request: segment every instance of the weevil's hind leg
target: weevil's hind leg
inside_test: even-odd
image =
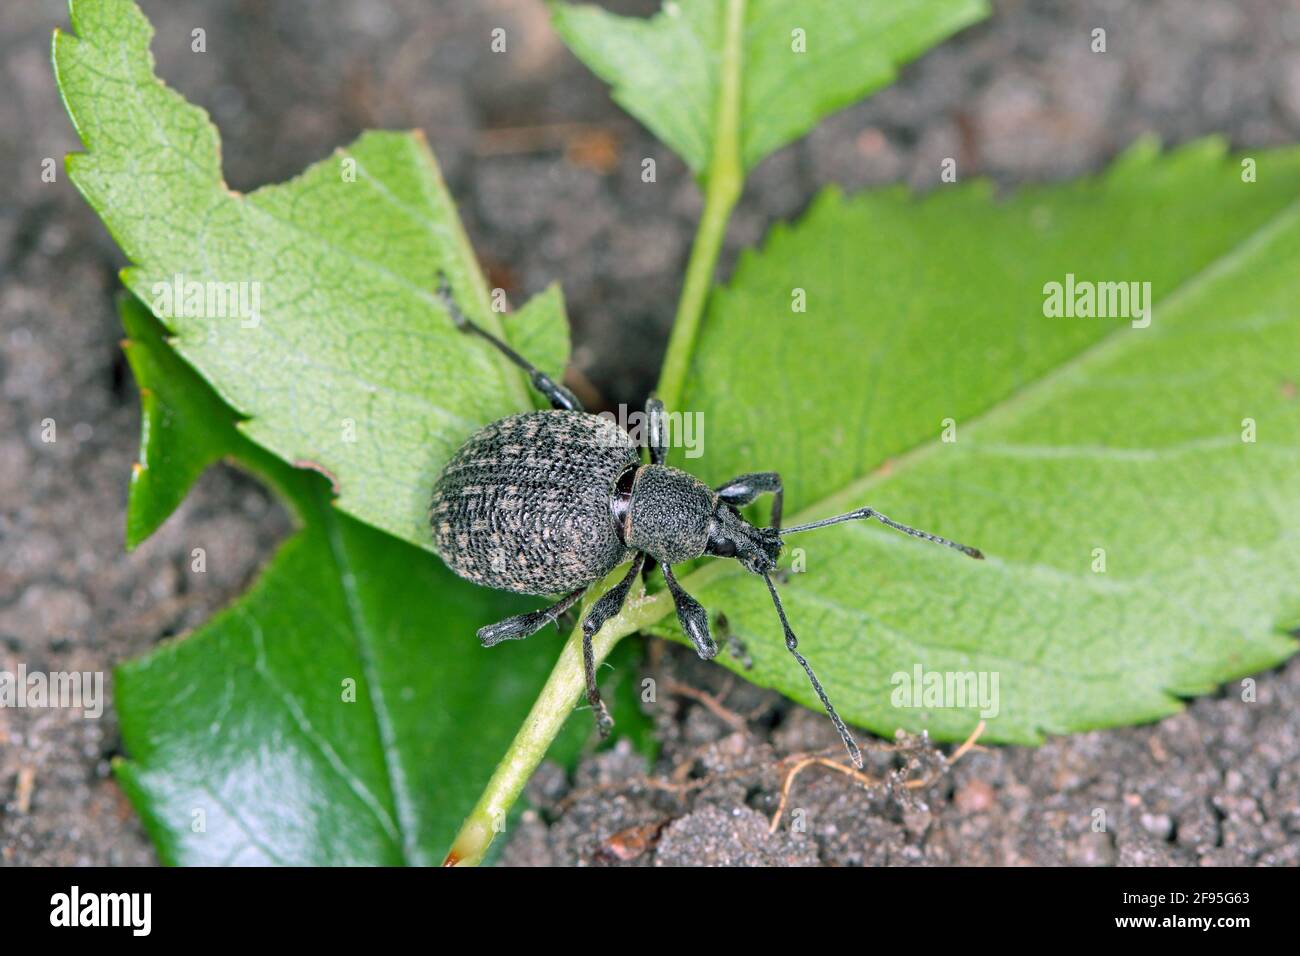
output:
[[[491,625],[480,628],[477,633],[483,647],[490,647],[507,640],[518,640],[526,638],[558,618],[572,607],[588,589],[584,586],[571,592],[555,604],[545,608],[511,617]]]
[[[613,721],[599,693],[595,675],[594,651],[592,641],[603,625],[620,611],[637,576],[640,572],[646,555],[639,551],[633,559],[630,569],[620,581],[606,592],[590,607],[582,624],[584,666],[587,700],[594,713],[598,729],[602,737],[607,736],[613,725]]]
[[[511,361],[527,373],[533,386],[549,401],[553,408],[561,410],[584,411],[582,404],[572,392],[552,379],[500,339],[480,327],[463,313],[456,302],[445,273],[439,273],[438,295],[454,324],[462,331],[475,334],[488,341]]]
[[[783,506],[783,485],[781,477],[778,472],[760,472],[745,474],[734,478],[715,489],[721,499],[728,504],[738,508],[752,503],[760,494],[771,493],[773,497],[771,516],[771,527],[780,530]]]
[[[707,612],[698,602],[681,587],[668,564],[662,564],[662,570],[675,605],[678,618],[683,630],[694,645],[699,657],[704,660],[709,660],[716,656],[718,648],[709,631]]]
[[[667,454],[667,437],[666,416],[663,403],[658,399],[653,397],[647,400],[646,409],[646,416],[648,424],[648,442],[651,460],[652,464],[661,465],[665,463]]]

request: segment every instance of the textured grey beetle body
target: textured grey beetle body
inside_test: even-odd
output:
[[[429,513],[437,552],[455,573],[473,582],[496,589],[536,595],[560,594],[592,583],[632,556],[612,516],[610,502],[616,480],[630,467],[641,465],[637,450],[625,432],[609,419],[577,411],[553,410],[514,415],[488,425],[472,435],[446,465],[435,486]]]
[[[705,555],[734,559],[764,580],[783,629],[786,647],[803,669],[857,767],[862,767],[861,752],[799,647],[772,579],[782,548],[782,536],[847,521],[873,519],[902,532],[952,547],[978,559],[980,551],[899,523],[869,508],[782,529],[783,481],[776,471],[741,474],[714,490],[687,473],[666,465],[668,440],[664,404],[652,397],[646,407],[650,464],[642,465],[636,445],[613,421],[585,413],[577,397],[501,340],[473,323],[457,306],[445,275],[440,275],[438,294],[451,320],[463,331],[485,339],[523,371],[555,410],[514,415],[486,426],[471,436],[446,465],[436,484],[429,512],[436,550],[451,569],[470,581],[496,589],[539,595],[563,594],[551,607],[519,614],[477,630],[484,647],[529,637],[573,608],[590,586],[630,558],[630,569],[584,608],[581,625],[586,696],[603,735],[613,723],[597,689],[593,638],[623,607],[634,581],[658,562],[683,631],[704,660],[719,652],[710,634],[707,611],[678,583],[671,566]],[[771,527],[752,526],[739,511],[762,495],[772,495]]]

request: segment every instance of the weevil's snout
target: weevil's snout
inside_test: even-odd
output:
[[[775,570],[783,544],[779,532],[770,528],[759,528],[749,524],[738,513],[728,506],[720,505],[710,526],[707,554],[723,557],[734,557],[748,570],[757,574],[769,573]]]
[[[782,541],[778,532],[770,528],[751,528],[751,547],[740,555],[742,564],[750,571],[757,574],[767,574],[776,569],[782,546]]]

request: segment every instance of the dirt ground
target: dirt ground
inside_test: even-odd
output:
[[[877,742],[867,771],[884,782],[871,788],[815,764],[796,774],[776,833],[768,833],[794,754],[836,743],[824,719],[702,664],[678,648],[653,644],[645,667],[673,692],[654,716],[664,750],[649,779],[639,758],[624,746],[585,760],[571,778],[548,764],[530,784],[531,809],[513,832],[502,859],[517,864],[1300,864],[1300,660],[1258,678],[1258,702],[1241,703],[1236,685],[1155,726],[1058,738],[1037,749],[971,750],[945,772],[942,758],[922,742]],[[573,384],[597,405],[640,404],[657,371],[701,198],[679,162],[618,108],[550,32],[539,0],[430,3],[425,0],[146,0],[162,76],[212,113],[222,132],[227,179],[238,190],[287,177],[368,127],[426,129],[486,268],[517,302],[554,279],[562,281],[574,324]],[[49,31],[68,22],[63,0],[5,0],[0,18],[0,389],[0,669],[104,670],[200,623],[244,588],[288,527],[284,513],[255,482],[225,468],[210,472],[166,526],[131,556],[121,551],[125,492],[138,434],[137,394],[117,345],[121,333],[111,303],[122,256],[67,180],[43,184],[40,162],[78,147],[49,75]],[[1154,132],[1171,144],[1219,131],[1240,147],[1300,141],[1300,7],[1285,0],[1000,2],[992,19],[909,66],[896,86],[833,119],[756,170],[730,229],[723,269],[776,220],[796,216],[823,182],[855,189],[896,181],[920,183],[945,155],[1003,184],[1064,178],[1100,168],[1137,135]],[[101,721],[61,711],[0,710],[0,861],[11,864],[143,864],[156,857],[108,769],[120,743],[111,705]],[[209,541],[208,575],[182,574],[188,541]],[[669,197],[640,188],[640,158],[654,156]],[[488,52],[489,30],[501,25],[513,39],[508,56]],[[1090,30],[1107,29],[1108,53],[1089,52]],[[207,52],[190,52],[193,28],[207,30]],[[57,421],[57,442],[40,441],[43,419]]]

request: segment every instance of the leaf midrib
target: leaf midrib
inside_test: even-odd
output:
[[[963,424],[963,430],[967,435],[989,425],[990,419],[1030,403],[1062,380],[1105,358],[1126,344],[1126,335],[1140,342],[1135,336],[1140,332],[1158,336],[1166,333],[1154,326],[1149,330],[1133,329],[1126,325],[1120,326],[1039,377],[1009,392],[1003,398],[971,416]],[[1295,200],[1234,247],[1182,282],[1163,299],[1152,303],[1166,311],[1177,306],[1201,287],[1231,270],[1239,259],[1249,254],[1300,215],[1300,200]],[[800,522],[815,520],[855,499],[858,494],[898,475],[909,466],[940,449],[943,443],[932,437],[887,460],[888,461],[792,516]]]
[[[416,814],[404,776],[394,755],[398,749],[397,738],[385,703],[383,691],[375,670],[373,642],[357,590],[355,577],[339,527],[339,518],[333,506],[325,497],[327,492],[318,489],[315,503],[317,518],[324,530],[346,605],[372,717],[381,746],[381,759],[394,807],[394,822],[398,837],[397,846],[403,865],[412,866],[419,849],[415,844]]]

